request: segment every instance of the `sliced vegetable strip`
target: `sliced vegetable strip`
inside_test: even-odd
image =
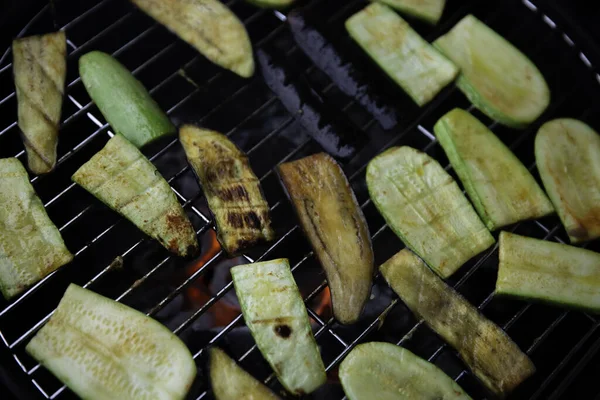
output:
[[[378,0],[381,2],[403,13],[425,21],[431,24],[437,24],[442,15],[446,0]]]

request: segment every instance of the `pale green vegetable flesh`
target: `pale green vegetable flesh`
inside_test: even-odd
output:
[[[600,312],[600,254],[589,250],[567,245],[522,236],[506,232],[501,232],[499,242],[500,258],[496,290],[496,294],[513,296],[527,300],[534,300],[556,304],[560,306],[589,310],[596,313]]]
[[[19,160],[15,158],[0,159],[0,218],[2,225],[0,232],[0,290],[6,299],[11,299],[59,267],[71,261],[73,257],[66,247],[59,231],[49,218],[41,202],[30,183],[27,172]]]
[[[275,400],[279,399],[274,393],[235,363],[225,352],[218,348],[212,348],[209,350],[210,356],[209,366],[211,385],[216,400]]]
[[[190,352],[182,341],[161,324],[139,312],[122,304],[75,285],[71,284],[48,322],[27,345],[26,351],[83,399],[106,400],[160,400],[184,399],[196,375],[196,366]]]
[[[471,399],[462,389],[459,385],[436,366],[420,358],[404,348],[389,343],[377,342],[371,342],[356,346],[347,356],[340,365],[339,374],[345,393],[349,400],[467,400]]]
[[[454,62],[462,70],[456,83],[459,88],[475,106],[491,118],[507,126],[518,128],[524,127],[536,120],[547,107],[550,101],[550,91],[544,77],[535,65],[515,47],[482,22],[472,15],[467,15],[453,28],[434,42],[434,46]]]
[[[246,0],[247,2],[257,6],[260,7],[264,8],[283,9],[288,7],[293,4],[296,0]]]
[[[433,159],[426,154],[410,147],[394,147],[374,158],[367,167],[366,180],[370,196],[389,226],[401,239],[405,244],[426,261],[435,272],[445,278],[451,275],[469,259],[490,247],[495,241],[451,176]]]
[[[523,220],[539,218],[551,214],[554,210],[549,200],[528,170],[510,150],[483,124],[468,112],[460,109],[454,109],[441,118],[434,127],[435,134],[464,186],[479,215],[488,228],[492,230]]]
[[[173,32],[183,40],[191,45],[212,62],[243,77],[251,77],[254,72],[254,62],[251,43],[247,32],[243,24],[231,10],[218,0],[131,0],[143,11]]]
[[[426,104],[442,89],[447,85],[452,82],[458,73],[458,68],[434,48],[415,31],[400,16],[387,6],[379,3],[373,3],[351,17],[345,23],[346,28],[352,37],[363,49],[419,106]]]
[[[152,98],[146,89],[126,68],[110,55],[99,51],[92,51],[82,56],[79,60],[79,72],[87,92],[115,133],[121,134],[137,147],[141,147],[148,143],[167,135],[174,134],[176,129],[167,116]]]
[[[580,121],[572,119],[557,119],[544,124],[538,132],[535,141],[535,152],[537,166],[546,190],[561,220],[572,243],[577,243],[594,239],[600,237],[600,137],[592,128]]]
[[[487,319],[472,305],[453,289],[447,285],[428,268],[423,261],[408,249],[404,249],[383,264],[380,269],[384,278],[405,304],[434,331],[451,346],[456,349],[465,363],[485,386],[499,397],[505,396],[535,372],[535,367],[529,358],[519,348],[502,329]]]
[[[377,0],[403,13],[422,20],[431,24],[437,24],[442,15],[446,0]]]
[[[186,256],[195,254],[199,248],[195,232],[190,222],[169,185],[152,164],[137,148],[121,135],[115,135],[106,146],[75,172],[71,179],[81,186],[105,204],[129,220],[145,233],[158,241],[166,248],[177,255]]]
[[[263,356],[269,363],[283,386],[292,394],[299,395],[310,393],[326,382],[326,376],[324,367],[316,342],[312,333],[307,311],[293,276],[287,259],[278,259],[269,261],[237,266],[231,269],[236,294],[241,306],[245,321]]]

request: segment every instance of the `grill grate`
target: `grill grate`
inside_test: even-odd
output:
[[[206,204],[177,140],[170,137],[143,150],[169,182],[188,213],[203,244],[203,254],[194,263],[171,256],[70,181],[71,174],[105,144],[112,132],[90,100],[77,74],[77,57],[94,48],[112,53],[142,81],[175,123],[190,122],[221,130],[245,151],[266,192],[278,238],[274,243],[249,250],[236,264],[287,256],[303,293],[328,373],[334,371],[347,353],[358,343],[369,340],[382,340],[400,344],[441,367],[476,399],[488,396],[452,351],[399,301],[379,275],[375,280],[372,297],[360,322],[350,327],[338,325],[322,302],[327,295],[326,283],[310,248],[294,221],[290,207],[274,176],[273,166],[320,150],[265,86],[259,74],[246,81],[212,65],[170,33],[124,1],[100,0],[95,6],[57,3],[55,15],[48,5],[30,22],[24,34],[51,30],[54,20],[68,33],[68,89],[63,111],[58,167],[50,176],[34,177],[31,181],[76,259],[50,275],[11,303],[0,301],[0,338],[23,374],[28,377],[44,399],[76,397],[24,352],[24,345],[48,319],[69,282],[76,283],[141,310],[164,323],[187,343],[199,364],[199,376],[189,398],[208,398],[202,358],[207,345],[217,344],[226,348],[246,367],[277,390],[281,388],[257,350],[237,310],[220,324],[206,323],[219,305],[233,303],[230,277],[190,306],[189,290],[229,266],[221,251],[209,246],[215,235]],[[402,144],[422,149],[442,163],[454,175],[430,128],[441,115],[455,107],[465,107],[488,125],[536,175],[532,141],[540,123],[518,133],[494,123],[473,108],[454,87],[448,88],[421,110],[371,66],[349,38],[343,38],[346,50],[355,54],[402,117],[398,127],[386,133],[364,111],[342,93],[298,51],[285,26],[285,15],[256,9],[238,0],[226,2],[245,23],[255,48],[269,44],[281,50],[327,98],[344,111],[347,117],[369,135],[370,141],[356,158],[344,167],[370,226],[377,266],[403,247],[369,201],[364,181],[366,162],[386,147]],[[581,382],[592,365],[598,365],[600,338],[596,316],[492,297],[497,265],[497,245],[469,262],[448,281],[487,316],[503,327],[533,360],[539,371],[514,393],[513,398],[558,398]],[[573,38],[561,30],[565,23],[542,9],[541,2],[510,0],[491,5],[486,2],[449,0],[442,24],[436,28],[414,25],[430,41],[447,30],[467,13],[473,13],[525,52],[542,70],[552,90],[553,100],[540,122],[562,115],[583,119],[597,128],[597,107],[587,101],[600,92],[600,75]],[[9,56],[0,60],[0,156],[24,158],[16,121],[16,106]],[[314,0],[308,5],[327,17],[328,26],[340,36],[345,18],[366,4],[362,0],[347,2]],[[567,238],[556,216],[518,224],[507,229],[520,234],[562,242]],[[315,398],[344,398],[332,372],[330,383],[316,393]],[[112,261],[122,256],[124,267]]]

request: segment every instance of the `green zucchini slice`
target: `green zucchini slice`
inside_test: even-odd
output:
[[[17,295],[59,267],[71,261],[73,256],[66,247],[59,231],[49,218],[42,203],[31,185],[27,172],[19,160],[15,158],[0,159],[0,218],[2,225],[0,232],[0,291],[7,300]]]
[[[496,288],[496,293],[500,295],[506,295],[529,300],[535,300],[573,308],[588,310],[596,313],[600,313],[600,254],[589,250],[567,245],[522,236],[506,232],[501,232],[499,242],[499,256],[500,260]]]
[[[473,306],[458,293],[447,285],[428,268],[423,261],[408,249],[404,249],[383,264],[380,269],[387,282],[407,306],[452,347],[456,349],[465,363],[485,386],[498,396],[502,398],[535,372],[535,367],[529,358],[519,348],[502,329],[487,319]]]
[[[429,266],[443,278],[449,277],[469,259],[490,247],[495,241],[453,179],[437,162],[426,154],[410,147],[394,147],[374,158],[367,167],[366,179],[370,197],[390,227],[406,245],[426,261]]]
[[[328,154],[320,153],[299,160],[279,165],[278,172],[285,189],[295,209],[301,225],[325,271],[330,288],[334,315],[340,323],[349,324],[356,322],[370,294],[374,267],[374,257],[367,223],[347,179],[339,165]]]
[[[280,9],[284,9],[292,5],[296,0],[245,0],[249,3],[262,8]]]
[[[196,375],[196,365],[188,349],[180,339],[158,322],[135,310],[115,301],[75,285],[71,284],[48,322],[27,345],[26,351],[78,395],[86,399],[108,400],[161,399],[167,400],[184,399]]]
[[[388,400],[471,400],[459,385],[435,365],[422,359],[406,349],[389,343],[377,342],[371,342],[358,345],[349,353],[340,365],[339,374],[344,391],[349,400],[369,400],[373,399]]]
[[[523,220],[539,218],[551,214],[554,210],[548,198],[527,169],[511,151],[483,124],[468,112],[460,109],[454,109],[441,118],[434,127],[435,134],[464,186],[479,215],[490,231]]]
[[[254,72],[254,62],[251,43],[247,32],[243,24],[229,8],[217,0],[130,0],[148,15],[156,20],[192,46],[212,62],[245,78],[252,76]]]
[[[187,216],[178,201],[170,186],[153,165],[137,148],[121,135],[115,135],[106,146],[75,172],[71,179],[109,207],[129,220],[145,233],[158,241],[171,252],[184,257],[195,254],[199,248],[195,232]]]
[[[148,143],[167,135],[174,134],[176,129],[167,116],[152,98],[146,89],[126,68],[110,55],[99,51],[92,51],[82,56],[79,60],[79,73],[86,89],[91,98],[97,106],[106,120],[112,127],[115,133],[121,134],[137,147],[141,147]]]
[[[235,266],[231,271],[236,294],[240,303],[245,321],[263,356],[269,363],[283,386],[292,394],[299,395],[310,393],[326,382],[326,376],[324,367],[316,342],[312,333],[307,311],[293,276],[287,259],[278,259],[264,262]]]
[[[18,125],[21,130],[28,161],[28,167],[35,174],[47,173],[53,170],[56,165],[58,137],[66,74],[66,37],[64,32],[57,32],[48,34],[23,38],[15,40],[12,44],[14,77],[18,107]]]
[[[403,13],[431,24],[435,25],[441,18],[444,8],[446,0],[377,0]]]
[[[557,119],[546,123],[540,128],[535,139],[535,151],[537,167],[548,195],[553,203],[570,239],[571,243],[577,243],[594,239],[600,237],[600,137],[592,128],[580,121],[572,119]]]
[[[494,120],[511,127],[522,128],[536,120],[547,107],[550,101],[550,91],[544,77],[535,65],[520,51],[473,15],[467,15],[453,28],[434,42],[434,46],[453,61],[462,71],[457,80],[457,86],[477,108]]]
[[[373,3],[351,17],[346,21],[345,25],[350,35],[363,49],[420,107],[426,104],[442,89],[456,78],[459,69],[450,61],[436,50],[415,31],[400,16],[387,6],[379,3]]]

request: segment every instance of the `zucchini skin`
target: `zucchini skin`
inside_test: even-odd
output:
[[[260,242],[271,241],[275,238],[275,233],[271,227],[269,211],[269,206],[265,199],[258,179],[252,170],[246,155],[241,151],[223,134],[189,125],[181,126],[179,138],[189,162],[200,181],[217,226],[217,238],[222,247],[228,254],[233,255]]]
[[[529,358],[519,348],[502,329],[487,319],[473,306],[458,293],[447,285],[428,268],[423,261],[408,249],[404,249],[383,264],[380,269],[387,282],[407,306],[452,347],[456,349],[465,363],[482,383],[497,396],[504,397],[535,372],[535,367]]]
[[[297,0],[245,0],[249,3],[254,5],[258,7],[270,9],[284,9],[289,7]]]
[[[0,159],[0,218],[2,225],[0,232],[0,291],[8,301],[56,269],[72,260],[73,256],[66,247],[59,231],[48,216],[41,201],[35,192],[29,180],[28,173],[18,159],[14,158]]]
[[[367,223],[348,181],[340,166],[328,154],[320,153],[295,161],[282,164],[278,167],[278,173],[285,190],[293,205],[301,225],[325,271],[330,289],[334,315],[341,324],[350,324],[357,321],[370,295],[374,266],[374,256]]]
[[[381,2],[403,13],[426,22],[433,25],[437,24],[442,16],[446,0],[378,0]]]

